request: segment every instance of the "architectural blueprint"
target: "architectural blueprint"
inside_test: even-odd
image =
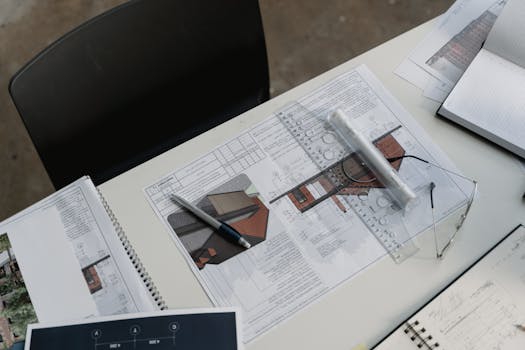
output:
[[[102,350],[115,349],[126,350],[130,349],[137,350],[195,350],[204,349],[227,350],[237,350],[242,349],[242,344],[238,321],[238,311],[231,308],[226,309],[222,308],[206,309],[199,308],[188,310],[167,310],[162,312],[129,314],[125,315],[90,319],[77,322],[42,324],[34,324],[29,327],[27,340],[25,348],[29,350],[45,350],[49,349],[60,350],[72,349],[79,350]]]
[[[364,134],[369,137],[387,158],[413,155],[452,170],[454,166],[364,65],[337,77],[299,100],[284,106],[269,117],[238,136],[188,164],[168,174],[143,190],[154,210],[166,226],[212,301],[218,306],[240,306],[244,313],[244,336],[247,342],[285,319],[387,254],[370,229],[379,225],[395,231],[402,229],[410,240],[432,224],[429,194],[429,182],[435,182],[436,220],[440,220],[463,207],[467,201],[467,185],[436,168],[414,159],[406,158],[394,160],[391,164],[418,195],[416,204],[408,212],[394,206],[384,189],[341,142],[324,121],[324,117],[339,107],[356,121]],[[212,232],[202,233],[195,224],[181,218],[182,210],[169,199],[171,193],[176,193],[216,217],[239,222],[259,215],[259,219],[240,229],[249,242],[256,231],[253,248],[246,250],[220,252],[216,247],[220,238]],[[379,214],[375,223],[365,220],[356,201],[369,203],[366,208]],[[192,237],[183,237],[190,231],[198,233]],[[232,197],[238,198],[238,205],[232,205]]]

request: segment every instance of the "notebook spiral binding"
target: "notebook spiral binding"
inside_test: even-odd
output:
[[[134,267],[160,310],[166,310],[167,306],[149,275],[145,269],[139,258],[128,239],[124,231],[109,205],[98,188],[97,189],[102,203],[107,213],[115,228],[117,235]]]
[[[413,342],[415,342],[417,347],[421,349],[430,350],[436,349],[440,347],[439,343],[433,340],[433,336],[429,334],[425,328],[421,326],[419,321],[415,320],[416,321],[405,323],[404,333],[408,335]]]

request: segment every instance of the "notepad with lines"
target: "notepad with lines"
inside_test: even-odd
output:
[[[402,325],[374,349],[378,350],[429,349],[465,350],[512,350],[525,349],[525,333],[514,325],[525,323],[525,226],[519,226],[448,287]]]

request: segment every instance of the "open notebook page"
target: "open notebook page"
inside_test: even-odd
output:
[[[438,113],[479,134],[524,158],[525,156],[525,139],[522,134],[525,129],[525,98],[525,69],[506,60],[486,50],[481,50],[445,102]]]
[[[522,39],[525,38],[525,1],[521,0],[508,0],[507,4],[504,8],[500,16],[491,31],[485,43],[484,48],[520,66],[525,68],[525,40]]]
[[[380,350],[399,349],[417,349],[420,343],[422,349],[432,349],[436,348],[460,350],[491,350],[495,349],[520,350],[525,349],[525,333],[514,325],[525,323],[525,269],[525,228],[521,226],[478,263],[438,296],[376,348]],[[404,332],[411,327],[410,331]]]

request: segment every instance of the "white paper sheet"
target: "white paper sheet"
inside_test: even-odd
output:
[[[23,272],[23,276],[30,295],[33,306],[41,322],[53,322],[90,317],[99,314],[83,277],[79,274],[80,266],[70,247],[69,243],[66,239],[64,229],[58,211],[53,206],[46,209],[36,213],[26,220],[20,220],[11,225],[8,236],[15,252],[17,262]],[[47,234],[34,234],[43,232]]]
[[[95,187],[88,177],[84,177],[1,223],[0,232],[7,232],[10,238],[18,242],[16,255],[26,258],[22,264],[22,274],[33,276],[35,272],[46,268],[48,261],[44,259],[31,259],[31,252],[36,248],[52,253],[59,259],[63,256],[67,264],[72,254],[76,260],[71,266],[76,269],[78,278],[83,279],[97,308],[95,315],[107,315],[143,311],[152,311],[158,309],[126,253]],[[56,225],[37,227],[34,220],[45,221],[52,224],[55,211],[59,213],[60,227],[59,233],[67,244],[56,247],[51,244],[45,245],[47,235],[57,238]],[[69,290],[69,280],[57,273],[53,281],[58,289]],[[57,315],[46,311],[53,311],[54,304],[50,304],[43,314],[37,314],[40,320],[55,319]],[[45,290],[38,289],[33,292],[29,290],[31,298],[46,298]],[[78,314],[78,309],[66,309],[62,319],[70,318]],[[30,245],[32,239],[43,243],[39,246]],[[49,271],[54,271],[50,265]],[[79,310],[85,308],[79,305]],[[67,317],[67,311],[72,315]],[[24,240],[19,240],[20,235]]]
[[[519,155],[525,158],[525,140],[524,136],[525,122],[523,116],[525,112],[525,101],[523,97],[525,93],[525,69],[492,53],[484,48],[477,56],[471,65],[444,104],[440,113],[445,116]]]
[[[523,37],[525,34],[525,21],[523,21],[525,14],[525,3],[520,0],[507,0],[509,1],[498,20],[491,31],[486,41],[484,48],[489,51],[524,68],[525,68],[525,44]]]
[[[420,89],[423,90],[430,84],[434,83],[439,85],[439,79],[435,78],[421,67],[409,59],[405,59],[396,69],[394,73]]]
[[[152,207],[167,227],[212,301],[219,306],[240,306],[244,313],[244,336],[248,341],[261,334],[384,256],[386,252],[352,208],[347,194],[340,193],[324,198],[325,192],[334,190],[323,185],[324,180],[307,182],[324,171],[300,143],[301,136],[294,137],[277,113],[190,163],[168,174],[144,189]],[[393,129],[392,136],[408,154],[416,154],[450,169],[456,169],[424,132],[384,88],[366,67],[362,66],[339,76],[297,102],[311,111],[322,113],[337,107],[354,116],[365,134],[373,139]],[[413,213],[416,220],[409,220],[390,210],[382,188],[372,188],[369,193],[386,212],[382,222],[404,221],[414,236],[432,224],[429,210],[428,175],[438,184],[440,205],[438,220],[465,204],[467,195],[463,188],[447,175],[410,161],[402,161],[399,173],[419,195],[420,205]],[[245,251],[233,245],[225,247],[224,239],[198,222],[168,198],[174,192],[217,216],[228,214],[231,225],[235,225],[252,243],[252,248]],[[319,128],[319,122],[306,116],[297,121],[305,137],[315,139],[315,144],[324,148],[323,154],[329,167],[345,157],[333,136]],[[254,205],[243,205],[244,212],[218,213],[211,203],[217,200],[229,201],[236,197],[235,203],[252,201]],[[317,201],[315,206],[301,212],[291,198],[293,188],[304,182],[305,199],[296,193],[300,201]]]

